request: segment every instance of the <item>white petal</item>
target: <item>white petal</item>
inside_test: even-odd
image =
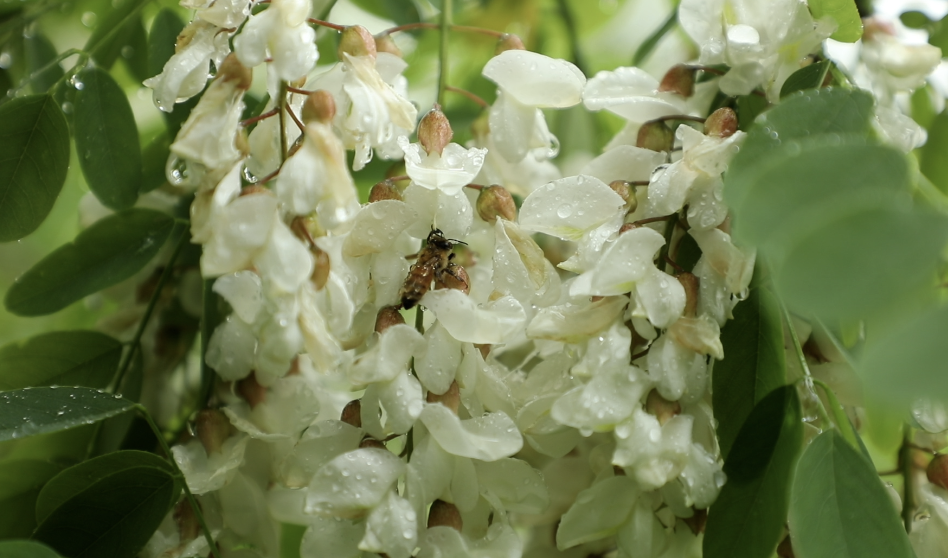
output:
[[[496,83],[523,104],[544,108],[564,108],[578,104],[582,99],[582,93],[586,80],[581,71],[573,64],[564,60],[551,58],[538,53],[524,50],[507,50],[492,58],[484,67],[483,75]]]
[[[280,219],[276,219],[267,243],[263,248],[253,259],[253,263],[258,271],[276,286],[286,292],[296,292],[304,281],[308,280],[312,274],[314,262],[311,253]]]
[[[564,515],[556,531],[556,546],[561,550],[613,535],[629,516],[640,492],[631,478],[623,475],[606,478],[580,493],[571,507]]]
[[[659,248],[665,244],[664,236],[647,227],[638,227],[630,230],[620,235],[605,251],[596,266],[576,279],[570,286],[570,294],[574,296],[583,295],[610,296],[631,292],[636,283],[643,280],[655,267],[652,260]]]
[[[658,328],[664,328],[669,326],[682,315],[686,301],[686,295],[683,287],[677,279],[651,266],[636,284],[635,297],[635,302],[646,310],[649,321]]]
[[[737,294],[745,291],[748,287],[753,274],[756,253],[752,250],[742,250],[733,245],[730,235],[718,229],[713,229],[705,231],[689,231],[702,251],[702,256],[717,273],[724,277],[728,288],[732,294]]]
[[[607,109],[633,122],[643,122],[664,116],[687,113],[684,99],[673,93],[658,93],[658,80],[639,68],[621,67],[611,72],[602,71],[587,82],[583,96],[584,105],[591,110]]]
[[[366,205],[356,216],[352,228],[343,245],[343,250],[346,255],[352,257],[359,257],[369,254],[382,252],[392,245],[396,237],[418,218],[418,213],[405,203],[395,200],[383,200]]]
[[[233,381],[241,379],[247,376],[253,367],[254,354],[257,344],[256,336],[250,326],[239,318],[232,314],[222,323],[218,325],[211,337],[205,357],[207,364],[213,368],[221,378],[227,381]]]
[[[405,154],[406,171],[414,183],[426,188],[440,190],[446,194],[453,195],[459,193],[462,187],[470,183],[477,175],[482,167],[487,150],[476,148],[465,148],[455,143],[450,143],[444,147],[442,153],[425,153],[420,143],[409,143],[407,138],[403,136],[398,138],[398,142]]]
[[[198,440],[193,440],[185,445],[179,445],[172,448],[173,457],[184,476],[192,493],[201,494],[218,490],[226,484],[236,473],[237,468],[243,463],[244,453],[249,438],[241,434],[227,438],[219,451],[208,456],[204,448]]]
[[[496,292],[513,295],[522,305],[529,305],[539,293],[546,279],[545,257],[537,244],[515,224],[498,218],[494,226],[496,240],[492,258],[493,270],[491,281]]]
[[[251,271],[240,271],[235,273],[221,276],[214,282],[213,291],[221,295],[228,303],[240,319],[249,324],[253,323],[263,304],[263,299],[260,276]]]
[[[662,335],[651,345],[647,358],[649,375],[656,384],[658,390],[662,397],[671,401],[678,401],[687,391],[692,398],[703,396],[707,381],[707,366],[703,356],[680,345],[668,335]]]
[[[389,451],[375,448],[361,448],[340,455],[325,465],[317,472],[309,486],[306,501],[306,512],[324,515],[334,515],[338,517],[358,517],[381,502],[396,479],[405,472],[405,463]]]
[[[682,484],[691,504],[698,509],[705,509],[715,501],[725,480],[722,470],[722,464],[697,444],[691,444],[690,451],[687,463],[681,474]]]
[[[320,420],[311,425],[303,434],[293,449],[291,454],[286,457],[281,470],[281,474],[285,483],[289,486],[297,487],[306,486],[310,481],[317,470],[330,460],[345,452],[356,448],[363,437],[362,429],[337,420]],[[302,513],[303,506],[301,501],[299,509]]]
[[[652,490],[660,487],[680,474],[686,464],[690,449],[693,417],[684,414],[675,416],[662,426],[655,417],[641,409],[637,409],[631,419],[616,429],[616,447],[613,457],[614,464],[630,469],[635,479],[644,490]]]
[[[304,534],[301,544],[300,551],[301,558],[358,558],[363,554],[358,548],[359,541],[364,535],[365,527],[364,523],[335,517],[317,517],[312,518],[309,526]]]
[[[589,383],[575,388],[558,399],[552,408],[551,414],[553,418],[562,424],[586,430],[606,431],[632,414],[633,410],[640,405],[639,401],[646,391],[651,387],[651,383],[642,371],[634,366],[613,362],[607,367],[598,371]]]
[[[434,438],[445,451],[454,455],[487,461],[492,461],[515,454],[522,448],[522,438],[514,423],[505,413],[490,413],[483,416],[462,421],[448,408],[440,404],[427,404],[419,417]]]
[[[424,539],[421,544],[421,550],[418,555],[418,558],[465,558],[472,556],[460,532],[451,527],[443,526],[436,526],[427,530]]]
[[[515,163],[521,161],[532,148],[541,147],[530,144],[537,126],[537,118],[542,118],[542,113],[536,107],[519,103],[516,99],[500,90],[494,104],[490,108],[488,121],[491,137],[497,150],[508,162]]]
[[[492,462],[474,462],[478,481],[485,489],[495,494],[500,501],[504,504],[506,511],[515,513],[538,514],[546,510],[549,503],[549,498],[543,478],[538,471],[522,460],[510,458],[505,458]]]
[[[466,237],[473,222],[473,209],[469,199],[465,192],[461,191],[451,196],[440,191],[437,197],[438,203],[431,226],[442,230],[446,237],[458,239]]]
[[[408,369],[410,362],[414,355],[420,353],[425,345],[425,340],[414,328],[405,324],[397,324],[386,329],[380,336],[377,344],[361,355],[349,372],[349,379],[355,385],[363,385],[375,382],[391,381]]]
[[[462,358],[461,342],[454,339],[451,335],[439,322],[425,333],[425,353],[416,359],[415,368],[418,378],[428,391],[441,395],[447,391],[454,379]]]
[[[681,317],[669,328],[669,332],[679,344],[697,353],[710,355],[719,360],[724,359],[723,347],[720,340],[720,328],[717,322],[708,316],[702,315],[697,318]]]
[[[360,550],[380,553],[384,553],[392,558],[409,558],[417,543],[417,515],[408,501],[398,496],[394,491],[390,491],[384,500],[369,515],[366,522],[365,534],[359,545]]]
[[[505,296],[479,307],[472,299],[460,291],[451,289],[430,290],[419,303],[432,311],[450,335],[458,341],[480,344],[502,344],[513,338],[525,322],[525,314],[522,306],[513,297]]]
[[[306,76],[314,66],[318,58],[318,53],[315,43],[315,30],[305,23],[292,27],[283,29],[279,32],[271,35],[269,49],[272,54],[273,66],[277,77],[286,81],[293,81]]]
[[[606,222],[619,212],[625,203],[620,196],[599,179],[590,176],[580,175],[557,180],[537,189],[524,200],[520,213],[520,225],[525,229],[548,234],[567,240],[578,240],[586,232]]]
[[[404,434],[410,430],[421,413],[424,406],[424,401],[421,384],[412,376],[403,372],[391,381],[378,384],[379,401],[386,413],[386,426],[393,434]]]
[[[615,180],[634,181],[642,181],[649,180],[655,168],[664,162],[666,156],[662,153],[630,145],[620,145],[608,150],[588,163],[583,167],[581,174],[592,176],[607,184]]]
[[[580,342],[596,334],[609,327],[621,314],[628,302],[626,297],[617,296],[603,298],[597,301],[586,304],[569,303],[540,309],[527,328],[527,336],[532,339],[545,339],[570,343]]]
[[[201,259],[202,276],[212,277],[242,270],[249,267],[251,260],[267,241],[274,221],[277,217],[276,210],[276,198],[270,195],[259,194],[238,197],[222,210],[214,226],[214,234],[205,247]]]

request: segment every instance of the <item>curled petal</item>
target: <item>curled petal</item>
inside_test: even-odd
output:
[[[513,297],[505,296],[481,306],[477,305],[472,299],[459,290],[449,289],[441,289],[427,292],[420,303],[433,312],[450,335],[458,341],[482,344],[500,344],[508,342],[515,337],[525,321],[524,308]]]
[[[305,509],[307,513],[353,518],[361,517],[368,511],[381,503],[398,477],[405,473],[405,463],[389,451],[375,448],[361,448],[340,455],[321,467],[314,476],[307,490]]]
[[[542,108],[564,108],[578,104],[582,99],[582,93],[586,80],[581,71],[573,64],[564,60],[551,58],[541,54],[524,50],[507,50],[492,58],[484,67],[483,75],[496,83],[522,104]]]
[[[514,422],[505,413],[490,413],[483,416],[462,421],[448,408],[440,404],[426,404],[419,418],[428,430],[431,435],[444,450],[453,455],[486,461],[493,461],[513,455],[522,448],[522,437]]]
[[[625,205],[625,201],[602,181],[591,176],[579,175],[556,180],[537,189],[524,200],[521,208],[519,223],[525,229],[545,233],[566,240],[578,240],[587,232],[609,221]]]

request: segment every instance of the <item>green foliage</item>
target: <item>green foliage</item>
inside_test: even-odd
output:
[[[736,103],[736,113],[738,117],[739,129],[746,132],[750,130],[755,122],[756,118],[770,106],[765,97],[752,94],[744,95],[738,97]]]
[[[0,541],[0,556],[5,556],[21,558],[59,558],[58,554],[44,544],[35,541],[25,540],[10,540],[6,541]]]
[[[134,408],[134,403],[119,396],[115,396],[95,389],[83,387],[51,387],[28,388],[0,393],[0,441],[8,440],[63,430],[87,424],[91,424]]]
[[[47,544],[63,554],[75,558],[117,558],[134,557],[145,544],[177,499],[180,487],[167,467],[158,466],[154,461],[163,461],[156,457],[147,464],[138,464],[130,460],[124,463],[105,460],[117,454],[112,454],[67,470],[50,482],[55,484],[50,495],[51,501],[41,500],[48,494],[45,488],[37,505],[58,504],[42,521],[34,534],[34,538]],[[54,498],[68,498],[60,502]]]
[[[780,92],[780,97],[783,98],[791,94],[802,90],[819,88],[823,83],[825,79],[832,62],[828,60],[822,60],[822,61],[811,64],[791,74],[784,83]]]
[[[83,50],[92,54],[93,60],[104,69],[110,69],[119,58],[126,47],[132,49],[133,55],[136,48],[142,49],[144,46],[141,18],[138,13],[148,0],[118,0],[112,4],[112,8],[97,23]],[[147,62],[148,57],[141,57]]]
[[[0,391],[47,385],[77,385],[102,388],[108,385],[115,373],[122,351],[121,343],[109,336],[94,331],[67,331],[42,334],[20,343],[8,344],[0,349]]]
[[[55,312],[84,297],[128,278],[145,266],[158,252],[169,236],[175,221],[167,215],[153,210],[133,208],[102,219],[78,235],[75,241],[60,247],[20,277],[7,293],[5,302],[6,308],[17,315],[32,316]]]
[[[167,182],[166,173],[166,166],[170,153],[170,141],[167,133],[163,132],[146,145],[141,155],[142,161],[141,174],[142,172],[142,180],[139,192],[143,194],[149,192],[158,188]]]
[[[659,28],[646,38],[637,49],[633,55],[632,66],[639,66],[655,48],[661,40],[675,27],[678,22],[678,9],[674,8]]]
[[[724,469],[728,479],[719,496],[709,510],[703,548],[704,558],[767,558],[771,556],[781,538],[789,504],[791,476],[802,443],[803,429],[800,406],[795,386],[787,385],[774,390],[758,402],[744,423],[725,462]]]
[[[154,18],[147,40],[148,77],[159,75],[165,64],[174,53],[176,39],[179,33],[184,29],[185,25],[175,11],[169,8],[162,8]]]
[[[74,123],[75,143],[81,168],[91,190],[104,205],[115,210],[122,210],[132,206],[137,199],[142,178],[142,159],[137,128],[132,110],[124,91],[107,72],[97,68],[89,68],[76,75],[76,82],[84,84],[76,95]]]
[[[928,129],[928,138],[924,146],[920,150],[920,170],[930,181],[944,193],[948,193],[948,159],[945,155],[948,151],[948,110],[934,117]]]
[[[62,469],[60,465],[37,459],[19,459],[0,462],[0,538],[29,537],[36,525],[34,510],[37,497],[44,484]],[[4,553],[3,546],[0,546],[0,556],[18,556]]]
[[[818,19],[827,16],[835,20],[838,26],[830,38],[844,42],[857,42],[862,36],[863,28],[861,19],[856,4],[853,0],[811,0],[807,3],[814,18]]]
[[[414,2],[410,0],[352,0],[352,3],[364,10],[381,18],[391,20],[399,25],[419,21],[419,14]]]
[[[727,457],[743,425],[755,406],[768,394],[786,383],[786,368],[781,311],[775,296],[766,288],[754,288],[750,293],[749,297],[735,308],[733,317],[721,331],[721,341],[724,349],[725,359],[715,364],[712,379],[712,400],[718,422],[717,433],[722,456]]]
[[[894,558],[911,558],[915,556],[892,502],[870,461],[854,449],[836,430],[829,430],[816,437],[804,452],[795,470],[789,518],[790,530],[795,556],[802,558],[853,558],[869,556],[884,556]]]
[[[34,231],[48,215],[65,181],[70,152],[68,127],[63,113],[55,99],[49,95],[35,95],[17,98],[0,106],[0,243],[18,239]]]
[[[29,73],[32,77],[31,85],[34,92],[39,93],[44,93],[58,80],[65,74],[58,65],[53,65],[48,68],[43,69],[57,57],[57,52],[53,44],[42,33],[35,33],[24,39],[24,52]]]

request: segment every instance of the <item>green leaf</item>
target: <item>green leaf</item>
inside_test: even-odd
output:
[[[872,464],[843,439],[836,430],[828,430],[816,437],[803,453],[795,472],[789,518],[791,538],[795,555],[806,558],[860,558],[868,556],[884,556],[888,558],[915,558],[894,506]]]
[[[734,308],[734,318],[725,325],[721,332],[721,337],[725,358],[714,366],[712,397],[715,417],[718,421],[717,433],[722,455],[726,458],[742,426],[754,407],[764,396],[786,383],[786,368],[781,310],[775,296],[766,288],[756,288],[751,290],[749,297]]]
[[[67,429],[87,424],[91,424],[134,408],[136,404],[119,396],[115,396],[95,389],[82,387],[37,387],[0,393],[0,441],[8,440]]]
[[[70,151],[68,126],[58,103],[49,95],[34,95],[14,99],[0,106],[0,243],[18,239],[34,231],[48,215],[63,186],[68,168]]]
[[[178,487],[172,474],[166,470],[150,466],[137,466],[118,471],[98,479],[86,489],[76,494],[49,514],[34,533],[34,538],[47,544],[61,553],[72,558],[119,558],[136,556],[158,527],[177,497]]]
[[[91,190],[104,205],[117,211],[133,206],[137,199],[142,178],[142,160],[137,128],[132,110],[125,93],[108,73],[98,68],[89,68],[77,74],[77,83],[83,83],[82,89],[76,94],[74,124],[76,150],[83,173]]]
[[[948,402],[948,376],[944,371],[946,355],[945,333],[948,329],[948,307],[943,306],[924,313],[894,329],[884,336],[869,339],[859,362],[859,370],[869,390],[889,401],[909,402],[921,396]]]
[[[781,89],[780,96],[782,98],[798,91],[809,89],[815,89],[821,87],[832,63],[828,60],[823,60],[800,69],[790,75],[784,83]]]
[[[22,342],[13,343],[0,347],[0,391],[36,386],[61,385],[70,386],[77,385],[98,388],[107,386],[115,374],[122,351],[122,343],[104,334],[91,331],[65,331],[42,334]]]
[[[772,391],[755,406],[738,435],[724,465],[727,481],[715,503],[709,509],[703,548],[705,558],[770,558],[780,540],[787,515],[792,471],[802,444],[803,428],[800,406],[795,386],[787,385]]]
[[[929,19],[927,15],[922,12],[915,10],[911,10],[902,13],[899,17],[902,23],[907,27],[913,29],[927,29],[933,22]]]
[[[24,53],[26,57],[27,70],[32,77],[31,86],[34,93],[44,93],[59,79],[65,74],[58,64],[51,66],[38,74],[34,74],[52,62],[58,54],[53,44],[43,35],[38,32],[24,39]]]
[[[121,59],[136,81],[141,82],[152,76],[149,73],[147,33],[144,26],[141,16],[137,16],[133,21],[129,23],[130,29],[128,33],[126,45],[120,50]]]
[[[646,38],[636,50],[633,57],[631,66],[640,66],[642,62],[655,48],[662,38],[672,30],[678,22],[678,9],[672,9],[671,12],[659,28]]]
[[[141,27],[141,18],[137,15],[142,6],[146,4],[148,0],[117,0],[111,4],[113,9],[108,10],[105,16],[101,18],[95,27],[83,50],[91,54],[96,63],[101,67],[107,70],[111,68],[122,53],[123,48],[128,47],[135,48],[135,38],[136,26]]]
[[[161,73],[165,64],[175,52],[175,46],[176,38],[185,27],[184,23],[174,10],[167,8],[162,8],[154,18],[148,37],[147,47],[148,51],[148,71],[149,77],[157,75]]]
[[[941,48],[943,53],[948,52],[948,16],[945,16],[944,18],[934,23],[931,27],[928,44]]]
[[[35,541],[27,540],[8,540],[6,541],[0,541],[0,556],[22,558],[60,558],[60,555],[45,545]]]
[[[751,94],[738,96],[735,109],[738,119],[739,129],[746,132],[750,130],[754,124],[757,117],[766,110],[770,105],[766,98],[756,95]]]
[[[46,257],[17,279],[6,295],[5,304],[8,310],[17,315],[34,316],[55,312],[84,297],[128,278],[145,266],[158,252],[169,236],[175,221],[168,215],[150,209],[133,208],[104,218],[78,235],[74,242],[62,246]]]
[[[127,437],[131,426],[137,414],[132,410],[107,419],[97,425],[97,430],[92,449],[92,455],[96,456],[111,453],[119,449]],[[141,351],[137,351],[130,367],[116,393],[133,402],[140,402],[143,385],[143,360]]]
[[[937,94],[931,85],[927,84],[913,91],[910,98],[911,116],[919,125],[927,130],[931,127],[937,115],[934,104]],[[929,134],[929,142],[931,136]]]
[[[928,138],[924,146],[920,147],[920,170],[936,187],[944,193],[948,193],[948,158],[944,157],[948,150],[948,111],[944,111],[936,116],[928,129]]]
[[[113,453],[94,458],[64,470],[47,482],[40,492],[36,502],[35,514],[37,522],[41,523],[57,509],[98,481],[123,470],[141,467],[149,467],[163,470],[173,475],[175,470],[167,461],[151,453],[141,451],[127,450]]]
[[[391,20],[400,25],[419,21],[420,19],[416,6],[411,0],[352,0],[353,4],[366,11],[381,18]]]
[[[149,192],[160,187],[167,182],[166,173],[166,167],[170,154],[170,141],[167,134],[162,132],[143,149],[142,156],[142,182],[139,192],[144,193]]]
[[[44,484],[59,472],[63,467],[43,460],[27,459],[18,459],[0,463],[0,538],[28,537],[36,527],[34,510],[37,497]],[[0,545],[0,556],[9,556],[4,554]]]
[[[863,25],[856,4],[853,0],[809,0],[808,5],[814,18],[819,19],[827,15],[835,20],[838,26],[831,38],[838,41],[852,43],[857,41],[862,37]]]

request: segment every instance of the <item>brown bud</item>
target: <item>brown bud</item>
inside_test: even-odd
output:
[[[258,404],[266,401],[267,388],[259,384],[255,377],[255,373],[251,371],[251,374],[243,379],[238,381],[236,385],[236,391],[240,396],[246,400],[252,409]]]
[[[738,122],[736,114],[734,110],[727,107],[723,107],[712,113],[705,121],[704,130],[705,134],[709,136],[724,138],[731,136],[738,130]]]
[[[618,232],[619,235],[639,227],[640,226],[634,223],[624,223],[620,228]]]
[[[342,60],[346,59],[342,54],[348,54],[351,56],[376,56],[376,44],[375,39],[365,27],[357,25],[353,25],[345,28],[341,34],[338,49],[338,57]]]
[[[439,105],[435,105],[420,121],[417,134],[420,142],[428,154],[435,152],[441,155],[444,149],[450,142],[453,136],[453,131],[447,118],[441,110]]]
[[[634,212],[637,207],[637,200],[634,187],[628,182],[620,180],[617,180],[610,183],[609,187],[621,197],[625,202],[625,208],[627,213]]]
[[[406,323],[404,318],[395,306],[385,306],[378,312],[375,324],[375,332],[381,333],[392,326]]]
[[[697,70],[690,66],[683,64],[679,64],[674,66],[666,73],[661,82],[658,90],[661,92],[672,92],[677,93],[685,97],[689,97],[693,95],[694,91],[695,77]]]
[[[489,223],[494,223],[499,216],[508,221],[515,221],[517,216],[517,210],[515,202],[508,190],[499,185],[493,185],[481,188],[476,203],[476,208],[479,215],[483,220]]]
[[[343,410],[342,409],[340,420],[345,423],[349,424],[358,428],[362,428],[361,409],[361,401],[357,399],[347,403]]]
[[[201,526],[196,514],[187,499],[181,499],[179,503],[174,506],[172,517],[177,527],[179,535],[179,540],[182,545],[195,539],[201,533]]]
[[[468,295],[470,291],[470,278],[463,266],[455,264],[449,264],[448,268],[442,273],[436,276],[435,283],[436,289],[440,289],[447,288],[461,291]]]
[[[368,448],[387,449],[383,442],[369,436],[367,436],[360,441],[359,448]]]
[[[693,534],[697,536],[700,533],[704,532],[707,519],[707,509],[695,509],[692,517],[683,519],[683,522],[689,527]]]
[[[696,309],[699,290],[699,279],[691,273],[686,272],[678,275],[677,278],[681,284],[685,291],[686,297],[686,303],[683,316],[687,317],[695,317],[696,313]]]
[[[660,152],[669,152],[673,148],[674,140],[674,134],[670,128],[663,122],[653,122],[645,122],[640,128],[638,132],[636,146],[638,147]]]
[[[512,50],[525,50],[525,47],[522,41],[518,35],[506,33],[499,37],[496,45],[494,54],[495,56],[505,51]]]
[[[376,52],[385,52],[403,58],[403,53],[389,34],[385,34],[378,36],[374,36]]]
[[[439,403],[452,410],[457,415],[460,404],[460,396],[459,387],[456,381],[453,381],[445,393],[440,395],[430,391],[429,391],[425,400],[429,403]]]
[[[676,401],[669,401],[660,395],[655,388],[648,395],[645,408],[647,412],[653,415],[658,419],[660,424],[664,425],[668,420],[681,413],[681,405]]]
[[[941,454],[934,457],[928,465],[926,472],[927,477],[930,482],[944,489],[948,490],[948,454]]]
[[[385,200],[391,200],[402,201],[402,195],[392,181],[386,179],[375,184],[370,191],[368,198],[369,203]]]
[[[217,78],[226,81],[236,81],[236,88],[246,91],[250,88],[252,80],[252,70],[242,65],[235,54],[231,53],[222,62],[217,73]]]
[[[325,124],[330,124],[336,113],[336,108],[335,101],[331,94],[325,90],[318,90],[309,94],[304,102],[302,109],[302,120],[305,124],[311,121],[316,121]]]
[[[795,556],[792,547],[791,539],[788,533],[778,546],[776,551],[777,555],[781,558],[794,558]]]
[[[196,434],[208,454],[219,453],[225,440],[230,436],[231,430],[231,425],[228,419],[224,413],[218,410],[206,409],[199,412],[195,420],[195,428]]]
[[[461,532],[463,525],[462,519],[459,510],[454,504],[438,499],[433,502],[429,510],[427,525],[429,529],[433,527],[442,526],[452,527],[459,532]]]
[[[328,253],[314,245],[309,248],[314,258],[314,267],[311,276],[311,280],[316,290],[318,291],[323,289],[327,283],[331,270],[331,261]]]

